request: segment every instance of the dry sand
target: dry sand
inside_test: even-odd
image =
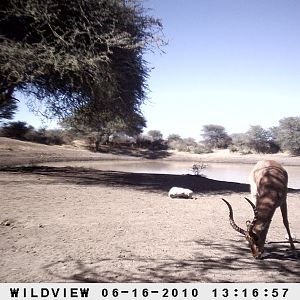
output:
[[[143,159],[155,156],[155,153],[126,153],[134,156],[92,153],[85,150],[55,146],[44,146],[0,138],[0,165],[7,166],[0,171],[0,282],[300,282],[300,250],[296,254],[288,251],[288,244],[284,237],[286,233],[281,218],[280,211],[276,212],[269,231],[264,260],[254,260],[244,239],[229,226],[227,208],[220,198],[225,197],[234,207],[236,222],[243,227],[246,220],[252,218],[251,206],[242,198],[249,194],[249,185],[216,181],[197,176],[180,175],[137,174],[122,172],[111,172],[80,168],[34,166],[35,163],[44,161],[120,159]],[[288,198],[289,218],[292,232],[300,238],[299,207],[299,191],[290,191]],[[197,160],[254,163],[262,156],[238,156],[234,158],[223,152],[207,158],[196,156]],[[195,193],[195,200],[168,199],[167,192],[171,186],[181,186],[193,189]],[[187,160],[190,156],[179,154],[160,153],[159,159],[173,160]],[[289,165],[299,165],[299,158],[291,158],[282,154],[274,158]],[[26,167],[15,166],[27,163]],[[194,155],[190,160],[195,160]]]

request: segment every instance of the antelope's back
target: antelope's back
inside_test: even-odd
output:
[[[256,198],[268,197],[275,200],[277,198],[278,200],[285,197],[287,192],[288,175],[286,171],[282,166],[282,165],[275,161],[271,160],[266,160],[262,161],[259,161],[255,166],[251,172],[250,175],[251,193],[256,196]],[[278,201],[278,205],[280,205],[280,201]]]

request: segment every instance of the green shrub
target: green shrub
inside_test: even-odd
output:
[[[213,152],[211,148],[207,146],[199,144],[193,149],[193,152],[196,154],[204,154],[211,153]]]
[[[23,140],[32,142],[45,144],[52,145],[60,145],[64,144],[71,143],[72,138],[68,135],[67,131],[56,129],[47,130],[43,128],[44,129],[35,130],[33,126],[21,121],[12,122],[5,124],[1,129],[1,135],[6,137]]]
[[[273,130],[264,130],[261,126],[257,125],[258,126],[251,126],[249,130],[245,133],[235,134],[232,135],[232,144],[229,148],[231,152],[235,152],[239,151],[243,154],[246,154],[254,152],[259,153],[277,153],[280,149],[279,145],[275,140]]]

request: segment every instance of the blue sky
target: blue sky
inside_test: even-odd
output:
[[[277,125],[280,118],[299,115],[300,83],[300,1],[278,0],[204,0],[194,1],[148,0],[145,5],[153,8],[153,14],[163,20],[165,34],[169,41],[165,55],[149,55],[149,60],[155,68],[149,81],[151,103],[144,106],[144,113],[147,118],[149,129],[159,129],[166,135],[172,133],[199,138],[203,124],[219,124],[224,126],[229,133],[244,132],[252,125],[259,124],[266,128]]]
[[[206,124],[216,124],[223,125],[228,133],[246,132],[250,125],[260,125],[265,128],[276,126],[281,118],[291,116],[299,116],[300,84],[300,1],[296,0],[165,0],[144,0],[144,6],[152,9],[151,14],[161,19],[164,26],[164,33],[169,43],[164,49],[165,54],[149,53],[145,57],[151,67],[156,68],[151,72],[148,82],[150,90],[149,99],[142,109],[148,122],[146,130],[155,129],[160,130],[166,137],[173,132],[185,137],[200,139],[202,126]],[[16,118],[25,120],[37,127],[40,121],[21,108]]]

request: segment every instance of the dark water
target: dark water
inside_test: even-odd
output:
[[[127,172],[144,173],[174,174],[193,174],[192,168],[193,164],[192,162],[178,162],[134,161],[103,161],[99,162],[91,161],[75,161],[71,162],[46,163],[50,166],[57,166],[61,167],[64,166],[81,167],[92,168],[100,170],[121,171]],[[202,174],[209,178],[223,181],[244,183],[248,183],[248,176],[254,164],[239,164],[217,163],[208,163],[206,168],[202,170]],[[300,167],[292,166],[286,166],[289,176],[289,188],[300,188]]]

